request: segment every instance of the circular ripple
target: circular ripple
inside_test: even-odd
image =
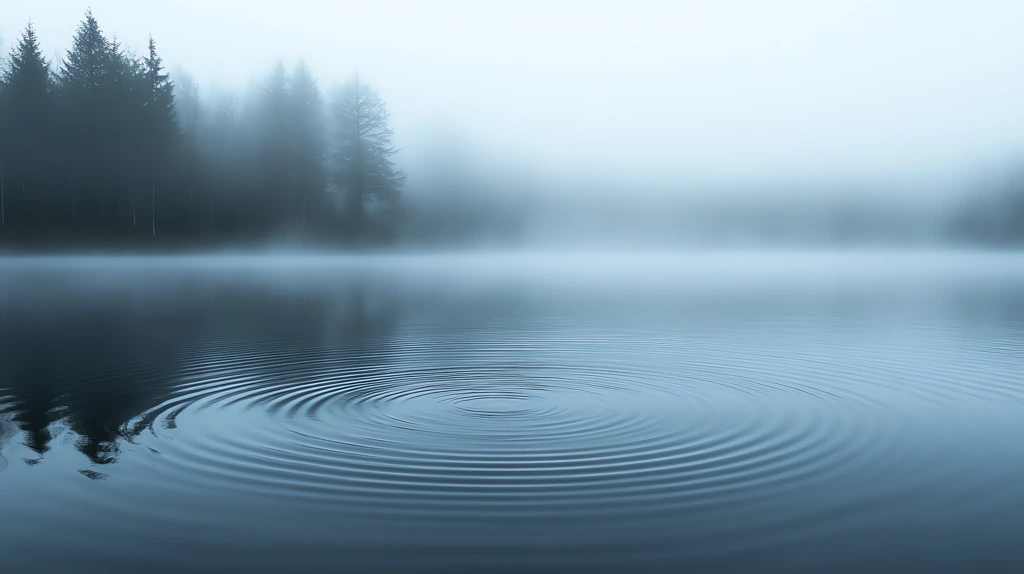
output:
[[[806,541],[830,533],[847,533],[874,525],[885,512],[920,512],[913,502],[939,490],[963,510],[999,503],[1001,475],[965,478],[963,464],[950,464],[941,446],[958,439],[951,414],[972,404],[1022,403],[1024,386],[1018,376],[1020,340],[971,342],[946,328],[914,327],[913,333],[859,332],[859,325],[832,326],[814,318],[740,329],[700,328],[698,337],[677,333],[592,329],[550,321],[530,328],[443,330],[428,325],[407,327],[402,336],[370,338],[334,345],[321,342],[216,340],[174,352],[175,380],[167,381],[167,368],[133,365],[65,384],[65,398],[76,404],[93,395],[97,384],[159,389],[159,403],[132,417],[120,430],[117,457],[131,472],[105,464],[103,478],[118,489],[91,499],[98,512],[138,518],[154,499],[234,501],[228,508],[265,507],[309,517],[322,512],[358,525],[369,545],[394,532],[441,544],[455,539],[484,548],[512,536],[519,545],[592,548],[616,542],[642,544],[645,555],[680,545],[709,552],[734,552],[781,539]],[[18,411],[19,404],[0,397],[0,411]],[[224,516],[224,528],[242,528],[234,518]]]
[[[899,361],[900,354],[856,347],[859,337],[830,336],[828,348],[809,340],[778,353],[763,344],[745,345],[734,333],[706,334],[699,340],[646,333],[565,332],[556,328],[521,332],[511,339],[507,331],[438,332],[429,329],[344,347],[285,342],[246,344],[224,341],[183,353],[184,374],[170,399],[131,422],[131,434],[175,464],[160,469],[183,488],[219,486],[282,500],[305,500],[379,518],[447,520],[458,517],[506,521],[518,519],[575,520],[592,517],[621,524],[713,515],[718,522],[702,522],[703,535],[759,529],[762,540],[768,524],[790,535],[845,527],[868,516],[857,509],[896,500],[929,481],[943,481],[950,469],[929,459],[930,452],[914,448],[913,410],[900,412],[895,396],[914,396],[913,406],[954,400],[966,393],[1020,397],[1021,389],[1008,381],[988,381],[957,387],[946,377]],[[871,501],[852,496],[867,469],[885,485],[871,490]],[[819,497],[833,502],[792,506],[793,497]]]

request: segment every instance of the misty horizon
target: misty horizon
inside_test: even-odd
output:
[[[429,160],[429,145],[443,137],[471,159],[527,172],[564,187],[580,181],[644,187],[645,193],[704,194],[769,192],[781,188],[836,194],[946,194],[963,191],[995,169],[1008,171],[1024,157],[1024,123],[1014,109],[1024,95],[1024,83],[1014,78],[1024,62],[1024,47],[1010,24],[1023,9],[1011,2],[969,8],[955,3],[855,4],[824,7],[803,1],[768,6],[703,6],[643,1],[630,9],[615,3],[556,3],[539,10],[449,2],[362,5],[330,2],[254,3],[242,11],[227,5],[176,4],[126,7],[114,2],[37,2],[6,1],[0,34],[6,54],[31,18],[47,58],[57,64],[85,8],[91,7],[106,33],[140,52],[151,34],[158,42],[172,77],[183,71],[195,77],[206,101],[250,91],[279,60],[290,67],[304,60],[327,92],[356,70],[380,90],[392,109],[401,164],[414,176]]]
[[[1024,456],[1024,113],[1024,2],[837,0],[721,1],[219,0],[0,0],[0,572],[425,572],[466,573],[1024,572]]]
[[[665,104],[666,91],[642,84],[588,91],[587,82],[537,87],[550,98],[544,105],[525,97],[515,111],[502,108],[508,101],[463,91],[444,101],[415,88],[413,100],[394,83],[394,71],[378,63],[361,75],[375,89],[377,76],[392,87],[384,93],[398,173],[407,175],[395,207],[403,214],[391,234],[402,244],[606,245],[737,245],[844,244],[936,245],[953,243],[1016,244],[1024,239],[1024,170],[1013,130],[1003,129],[999,137],[928,137],[896,154],[886,150],[893,129],[910,138],[921,111],[896,114],[907,95],[885,84],[885,99],[821,98],[817,112],[825,121],[781,123],[793,110],[784,100],[768,106],[756,89],[739,100],[725,97],[709,108]],[[228,163],[255,133],[251,125],[273,121],[265,96],[278,75],[305,74],[319,100],[311,117],[322,141],[332,139],[331,101],[346,78],[365,68],[350,58],[351,72],[299,54],[291,46],[288,65],[282,55],[261,63],[233,49],[230,57],[179,57],[162,63],[173,92],[174,117],[182,134],[181,153],[202,155],[206,163]],[[28,6],[14,6],[28,12],[41,55],[58,81],[70,53],[44,34],[68,18],[69,10],[44,9],[45,22]],[[129,41],[139,32],[120,32],[129,16],[133,27],[161,29],[139,12],[110,10],[116,23],[108,25],[96,11],[100,31],[128,58],[143,52]],[[930,120],[931,129],[962,129],[964,109],[982,115],[980,108],[962,105],[964,97],[1007,97],[1005,88],[987,95],[974,84],[959,84],[956,114]],[[678,129],[678,122],[693,122],[695,113],[715,116],[753,107],[777,126],[766,133],[754,115],[749,122],[726,121],[697,130]],[[591,41],[618,9],[607,5],[569,35]],[[179,195],[187,191],[188,227],[196,209],[207,209],[212,225],[215,202],[193,206],[196,178],[166,183]],[[809,57],[791,45],[784,54],[750,58],[766,69],[786,67]],[[909,91],[921,89],[942,53],[906,71]],[[278,184],[271,175],[261,181],[252,179],[198,184],[235,188],[235,194]],[[678,68],[643,66],[645,79],[684,78]],[[523,118],[508,126],[501,120],[526,112],[535,123],[530,139],[521,141]],[[573,70],[592,70],[599,50],[575,55]],[[171,52],[194,22],[167,33]],[[471,111],[492,108],[492,123],[469,121]],[[898,116],[888,130],[867,128],[884,114]],[[516,56],[544,63],[566,46],[555,44],[551,53]],[[631,18],[674,10],[649,3]],[[661,30],[668,24],[645,21],[631,33]],[[616,100],[601,113],[578,114],[608,98]],[[852,145],[863,149],[843,151],[844,167],[828,158],[838,149]],[[708,12],[704,17],[731,22],[741,14]],[[946,157],[921,163],[924,155],[944,146]],[[723,55],[710,53],[700,69],[709,71]],[[871,103],[875,112],[866,114],[841,108]],[[395,36],[363,37],[357,32],[352,40],[386,42]],[[644,129],[646,135],[619,137],[615,130]],[[711,89],[721,85],[696,78],[693,89]],[[132,226],[137,226],[134,192],[124,192],[133,212]],[[254,54],[282,47],[275,37]],[[952,151],[976,141],[992,148]],[[852,82],[855,68],[831,71]],[[758,144],[793,158],[765,156]],[[310,16],[328,9],[326,4],[310,4]],[[626,67],[607,70],[609,78],[623,72],[639,73]],[[825,129],[847,115],[850,126]],[[164,54],[165,39],[153,33],[160,55]],[[730,168],[715,175],[707,170],[719,163]],[[487,126],[487,134],[474,133],[469,124]],[[13,33],[12,59],[22,36]],[[473,85],[500,86],[504,81],[488,80]],[[225,28],[216,36],[226,42],[231,32]],[[730,73],[748,70],[732,61]],[[860,12],[842,13],[852,24]],[[470,101],[461,117],[452,110]],[[980,129],[997,116],[971,124]],[[557,10],[548,16],[554,21],[565,14]],[[780,82],[773,80],[764,85],[777,90]],[[999,115],[1000,106],[983,112]],[[445,82],[429,82],[432,91]],[[242,69],[253,75],[241,81]]]

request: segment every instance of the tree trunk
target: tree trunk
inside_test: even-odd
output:
[[[155,236],[155,166],[151,170],[151,223],[152,235]]]
[[[4,190],[4,179],[5,171],[4,173],[5,164],[0,163],[0,220],[2,220],[2,226],[5,227],[6,225],[5,215]]]

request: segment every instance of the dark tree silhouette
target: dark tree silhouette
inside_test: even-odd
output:
[[[59,74],[59,84],[61,111],[61,125],[64,131],[60,153],[68,168],[72,226],[84,224],[95,228],[109,223],[113,201],[110,179],[113,171],[114,148],[120,144],[123,135],[121,115],[126,111],[118,106],[127,88],[119,68],[124,65],[124,58],[117,44],[109,42],[102,33],[90,10],[79,26]]]
[[[50,158],[49,145],[52,140],[53,86],[48,62],[42,55],[33,26],[29,24],[11,53],[7,69],[2,78],[0,106],[0,170],[1,174],[0,221],[5,229],[8,225],[24,227],[40,223],[48,185],[48,162]]]
[[[325,183],[323,163],[325,158],[324,139],[321,132],[322,104],[320,93],[315,80],[303,62],[297,66],[292,75],[289,97],[290,152],[291,160],[290,171],[291,213],[299,215],[302,229],[307,229],[311,213],[321,213],[325,206],[323,194]]]
[[[88,10],[75,31],[70,47],[52,71],[31,23],[11,51],[0,80],[0,241],[9,245],[97,245],[170,246],[179,244],[265,240],[286,236],[306,239],[363,241],[387,236],[403,176],[391,159],[395,152],[387,109],[379,94],[354,77],[339,90],[327,115],[316,79],[302,62],[291,70],[278,63],[252,98],[222,97],[218,103],[200,102],[199,85],[185,73],[170,78],[152,37],[141,57],[105,35],[93,13]]]
[[[362,237],[368,233],[368,223],[367,204],[374,203],[386,206],[396,201],[400,185],[405,177],[395,167],[391,157],[398,151],[392,144],[393,131],[389,123],[390,117],[384,102],[377,92],[362,82],[357,73],[341,87],[332,102],[335,122],[333,161],[333,183],[342,196],[344,211],[352,233]]]
[[[286,213],[290,197],[290,148],[289,144],[290,128],[288,121],[289,91],[287,74],[283,64],[278,63],[266,81],[261,95],[256,125],[257,129],[257,172],[259,176],[259,183],[249,205],[255,209],[254,218],[257,226],[265,232],[271,232],[274,221],[280,213]]]
[[[142,109],[143,113],[141,125],[143,129],[143,139],[151,168],[151,231],[155,236],[155,174],[158,169],[169,170],[179,141],[179,133],[175,118],[174,86],[163,69],[161,58],[157,55],[155,41],[150,37],[147,56],[144,60],[143,89],[144,100]],[[135,223],[135,206],[133,201],[133,226]]]

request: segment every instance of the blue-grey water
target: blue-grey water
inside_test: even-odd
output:
[[[795,253],[565,254],[12,258],[0,262],[0,566],[2,572],[257,571],[633,572],[638,571],[1024,571],[1024,257],[1010,252],[799,252]]]

